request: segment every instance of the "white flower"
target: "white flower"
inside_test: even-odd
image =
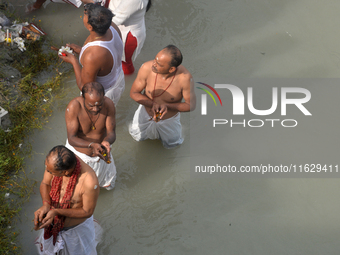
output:
[[[5,198],[8,198],[10,194],[11,193],[6,193],[5,196]]]
[[[61,55],[62,55],[62,52],[67,52],[71,54],[73,54],[73,50],[68,46],[66,47],[62,46],[59,50],[58,54]]]
[[[24,41],[21,37],[17,37],[13,40],[18,46],[18,47],[22,52],[26,50],[24,43]]]

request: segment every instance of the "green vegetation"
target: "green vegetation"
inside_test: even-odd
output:
[[[11,84],[5,74],[0,74],[0,105],[9,112],[11,123],[7,130],[0,128],[0,240],[0,254],[20,254],[20,249],[17,245],[16,237],[19,233],[14,231],[15,220],[20,210],[20,206],[24,202],[28,200],[35,183],[27,178],[25,172],[24,159],[30,155],[31,149],[30,144],[25,144],[25,138],[30,134],[33,129],[41,129],[48,120],[52,113],[52,103],[57,99],[62,97],[62,77],[57,68],[59,59],[56,53],[49,50],[49,44],[43,37],[41,40],[25,44],[27,49],[23,54],[18,49],[14,49],[4,43],[0,44],[0,48],[4,48],[11,55],[12,59],[10,66],[20,71],[22,78],[17,82]],[[42,70],[48,70],[53,77],[43,84],[39,84],[37,77]]]

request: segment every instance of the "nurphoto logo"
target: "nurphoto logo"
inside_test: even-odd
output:
[[[271,88],[271,106],[267,109],[256,109],[254,106],[253,87],[248,87],[246,96],[238,86],[229,84],[215,84],[214,88],[206,83],[196,82],[207,87],[216,95],[220,102],[220,105],[223,106],[220,96],[215,89],[226,89],[231,93],[233,102],[232,113],[233,116],[240,115],[245,115],[245,99],[246,99],[249,112],[258,116],[268,116],[274,113],[279,107],[281,116],[287,116],[287,105],[294,105],[306,116],[310,116],[312,115],[304,105],[311,99],[311,95],[310,91],[304,88],[294,87],[282,87],[279,89],[276,87]],[[293,119],[256,119],[244,120],[240,122],[236,122],[231,119],[230,120],[223,118],[213,119],[213,127],[220,125],[224,125],[228,124],[231,127],[238,125],[238,126],[261,127],[265,125],[265,123],[271,123],[271,127],[274,127],[277,122],[281,123],[281,126],[286,127],[296,127],[298,123],[297,120]],[[201,115],[207,115],[208,111],[207,107],[207,94],[212,98],[212,99],[217,107],[216,100],[210,91],[204,88],[196,87],[207,93],[205,94],[201,94]],[[230,110],[226,109],[226,114],[231,114]]]

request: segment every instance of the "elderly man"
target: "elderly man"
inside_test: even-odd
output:
[[[85,27],[90,33],[85,42],[83,47],[73,44],[68,45],[74,52],[79,54],[79,60],[72,54],[65,52],[66,56],[60,55],[59,57],[65,61],[72,64],[74,69],[77,84],[80,91],[85,83],[96,81],[102,84],[105,90],[105,96],[109,97],[116,106],[125,88],[124,73],[123,73],[121,60],[123,51],[123,45],[120,32],[117,26],[111,22],[113,16],[112,12],[104,7],[97,4],[87,4],[83,7],[85,8],[83,20]]]
[[[112,101],[104,95],[104,90],[102,85],[96,82],[92,82],[84,85],[82,89],[82,96],[76,97],[68,104],[65,115],[68,139],[65,146],[72,151],[95,171],[100,186],[110,190],[114,188],[116,176],[116,168],[111,153],[110,145],[116,140],[115,125],[115,107]]]
[[[56,146],[46,155],[44,176],[40,186],[40,191],[43,205],[35,212],[34,222],[35,230],[44,229],[35,242],[40,254],[66,254],[96,254],[96,236],[94,222],[92,215],[95,209],[97,200],[99,194],[98,181],[94,171],[72,152],[64,146]]]
[[[130,97],[140,104],[134,116],[133,121],[129,129],[130,133],[135,140],[139,141],[147,139],[160,139],[164,147],[169,148],[177,146],[183,142],[180,119],[180,112],[186,112],[194,110],[196,105],[196,98],[193,85],[194,84],[192,76],[185,67],[181,65],[182,59],[182,55],[180,51],[176,46],[168,45],[156,55],[155,59],[144,63],[140,69],[130,91]]]

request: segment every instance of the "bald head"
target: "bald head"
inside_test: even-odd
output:
[[[100,83],[96,82],[89,82],[84,85],[82,89],[82,94],[83,98],[85,98],[85,94],[93,95],[104,96],[105,93],[104,90],[103,86]]]
[[[162,50],[165,52],[170,55],[171,59],[170,63],[170,67],[174,67],[176,68],[182,63],[183,57],[181,52],[176,46],[172,45],[168,45]]]
[[[59,145],[54,147],[53,147],[47,155],[46,157],[46,161],[54,167],[54,170],[59,171],[63,171],[72,169],[76,166],[77,160],[77,159],[74,153],[63,145]]]

